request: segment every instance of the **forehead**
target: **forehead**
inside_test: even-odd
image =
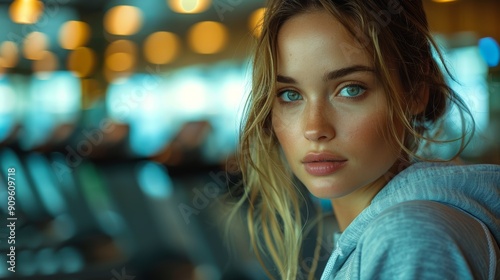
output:
[[[318,67],[324,67],[331,68],[333,63],[335,67],[346,67],[352,65],[365,65],[370,66],[373,64],[367,49],[361,45],[347,29],[332,15],[326,11],[322,10],[307,12],[296,15],[287,20],[282,26],[278,34],[278,67],[279,72],[286,71],[292,71],[304,63],[316,63]]]

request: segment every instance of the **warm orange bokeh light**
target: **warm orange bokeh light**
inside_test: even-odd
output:
[[[263,19],[265,11],[265,8],[260,8],[256,10],[250,15],[248,22],[248,25],[250,30],[255,37],[260,37],[261,31],[262,31],[262,27]]]
[[[132,35],[138,32],[142,26],[142,13],[140,9],[133,6],[122,5],[120,6],[116,6],[108,10],[104,18],[104,27],[108,33],[116,35]]]
[[[137,47],[132,41],[126,40],[118,40],[110,44],[106,50],[105,55],[105,64],[108,69],[117,72],[124,72],[133,70],[135,66],[137,58]]]
[[[158,64],[166,64],[174,60],[178,55],[181,49],[180,44],[180,40],[176,34],[169,32],[155,32],[147,37],[144,43],[144,55],[147,61],[151,63]]]
[[[32,67],[34,72],[52,72],[56,70],[57,70],[59,65],[58,60],[55,54],[49,51],[42,51],[40,59],[33,61]]]
[[[169,5],[171,9],[175,12],[180,13],[184,13],[191,14],[200,13],[206,11],[209,7],[212,1],[210,0],[168,0]]]
[[[95,67],[96,63],[96,55],[92,49],[85,47],[80,47],[71,52],[68,58],[67,64],[67,68],[74,73],[75,76],[80,77],[86,77],[90,75],[93,71]]]
[[[87,23],[79,21],[68,21],[62,25],[59,31],[59,42],[62,48],[70,50],[75,50],[76,48],[84,46],[88,41],[90,37],[90,27]]]
[[[7,71],[7,68],[4,67],[4,60],[1,56],[0,58],[0,77],[4,75]]]
[[[13,22],[20,24],[33,24],[37,22],[43,12],[44,6],[42,1],[36,0],[16,0],[10,5],[9,12],[10,16]]]
[[[108,67],[110,69],[117,72],[121,72],[126,71],[132,68],[134,63],[134,59],[132,55],[128,53],[118,52],[120,53],[114,53],[107,57],[106,60],[106,64]]]
[[[23,53],[24,57],[30,60],[38,60],[42,58],[43,52],[48,49],[48,39],[46,34],[36,31],[27,35],[24,41],[23,46]]]
[[[3,67],[8,68],[12,68],[16,66],[18,62],[19,58],[19,51],[17,46],[14,42],[10,41],[4,41],[0,46],[0,58],[2,58],[3,62]]]
[[[192,50],[198,53],[205,54],[212,54],[217,53],[224,49],[227,43],[229,35],[226,27],[222,24],[217,22],[210,21],[206,21],[195,24],[189,31],[188,36],[188,41],[190,46]]]

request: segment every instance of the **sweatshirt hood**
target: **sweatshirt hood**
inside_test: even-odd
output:
[[[369,206],[360,213],[346,229],[337,241],[336,248],[326,266],[340,267],[356,247],[359,238],[369,224],[382,212],[389,207],[406,201],[423,200],[438,202],[456,207],[468,213],[484,223],[496,239],[497,244],[500,244],[500,165],[457,165],[438,163],[422,163],[414,163],[395,176],[374,198]]]

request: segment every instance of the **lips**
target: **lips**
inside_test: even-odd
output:
[[[341,162],[346,161],[346,159],[342,157],[329,153],[308,153],[304,158],[301,163],[305,163],[324,162]]]
[[[302,162],[306,171],[310,174],[316,176],[322,176],[329,175],[334,173],[346,165],[347,159],[340,156],[329,153],[309,153],[303,158]]]

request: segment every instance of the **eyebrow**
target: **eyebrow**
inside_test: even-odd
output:
[[[361,65],[354,65],[348,67],[342,68],[335,70],[329,72],[324,75],[323,80],[325,81],[338,79],[356,72],[374,72],[374,69],[370,67]],[[277,75],[277,82],[282,83],[292,84],[296,84],[297,82],[294,78],[286,76],[281,75]]]

